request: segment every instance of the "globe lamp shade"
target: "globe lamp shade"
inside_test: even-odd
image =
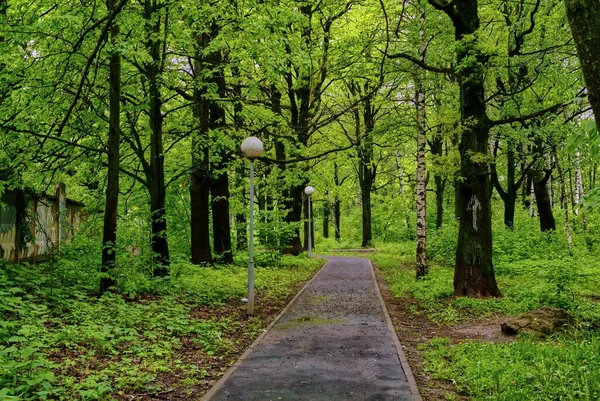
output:
[[[241,150],[245,157],[249,159],[254,159],[258,158],[262,154],[264,149],[263,144],[259,138],[255,137],[248,137],[242,142],[241,146]]]

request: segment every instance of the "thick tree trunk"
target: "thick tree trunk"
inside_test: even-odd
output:
[[[484,68],[486,57],[479,48],[475,40],[463,40],[466,36],[473,38],[479,29],[478,5],[477,0],[456,0],[447,4],[442,4],[436,0],[428,0],[435,8],[443,10],[453,22],[457,44],[457,65],[462,66],[459,74],[461,122],[463,129],[459,147],[461,158],[461,176],[464,181],[460,183],[458,193],[460,221],[454,280],[454,294],[458,296],[485,297],[501,295],[496,282],[492,261],[492,237],[489,163],[481,160],[489,155],[488,145],[490,124],[486,111],[484,84]]]
[[[170,262],[167,235],[167,226],[165,205],[166,195],[164,168],[163,119],[161,108],[162,100],[160,91],[162,70],[160,72],[162,43],[159,39],[161,32],[161,21],[152,21],[150,12],[146,24],[148,34],[153,38],[146,43],[153,61],[147,69],[147,73],[149,92],[149,125],[151,133],[150,148],[150,175],[147,179],[149,186],[152,224],[151,235],[151,247],[154,258],[154,276],[167,276]]]
[[[444,202],[444,195],[446,180],[438,170],[434,177],[435,190],[436,198],[436,228],[438,229],[442,226],[443,222]],[[431,153],[435,158],[439,158],[443,156],[443,143],[441,134],[439,134],[429,142]]]
[[[294,229],[288,248],[283,252],[294,255],[298,255],[305,250],[300,235],[300,225],[302,220],[303,200],[303,196],[305,185],[294,185],[291,189],[287,204],[288,208],[288,212],[286,216],[285,221],[295,226]]]
[[[231,232],[229,216],[229,181],[227,171],[221,171],[216,177],[211,179],[212,208],[213,224],[213,236],[215,259],[218,263],[227,264],[233,264],[233,257],[231,243]]]
[[[192,133],[192,169],[190,181],[191,227],[191,263],[196,264],[205,264],[213,262],[210,241],[210,174],[208,137],[210,122],[210,115],[209,106],[205,99],[205,91],[196,84],[193,96],[194,100],[193,115],[198,128]],[[196,43],[194,69],[196,73],[195,79],[200,80],[202,71],[207,68],[203,50],[209,43],[209,36],[205,33],[198,36]]]
[[[167,226],[165,204],[166,193],[165,191],[164,182],[158,182],[150,187],[150,199],[152,215],[151,234],[151,248],[154,258],[154,264],[153,275],[159,277],[168,275],[168,267],[170,263],[167,236]]]
[[[592,107],[595,117],[596,125],[600,130],[600,54],[598,51],[598,46],[600,42],[600,0],[565,0],[566,12],[576,46],[586,85],[588,89],[589,101]]]
[[[376,168],[373,158],[373,133],[375,122],[375,111],[372,105],[372,94],[369,94],[361,102],[362,110],[359,111],[358,106],[353,112],[355,123],[355,135],[357,147],[358,164],[358,176],[361,195],[362,221],[362,237],[361,246],[364,248],[372,247],[373,243],[372,224],[372,215],[371,194],[376,176]],[[357,83],[353,82],[348,85],[351,94],[356,97],[360,96],[364,93],[369,93],[370,89],[368,83],[363,88]],[[361,123],[361,116],[364,123],[364,134]]]
[[[435,182],[436,190],[435,189],[436,196],[436,228],[439,229],[443,224],[444,202],[445,179],[439,175],[435,175]]]
[[[191,262],[194,264],[204,264],[213,262],[211,251],[210,238],[210,174],[208,164],[208,150],[204,141],[201,137],[207,134],[201,127],[198,132],[193,133],[192,142],[192,171],[190,179],[190,196],[191,212],[190,216],[191,224]],[[198,110],[195,116],[198,120],[202,120],[204,111]],[[202,109],[203,105],[196,105],[195,108]]]
[[[535,171],[533,177],[533,185],[537,207],[540,225],[540,230],[543,232],[556,230],[556,223],[552,211],[552,207],[549,194],[547,187],[547,183],[552,171],[542,172],[544,171]]]
[[[361,247],[366,248],[371,247],[373,243],[372,232],[372,219],[371,196],[371,190],[370,185],[364,185],[364,183],[361,187],[362,220],[362,238]]]
[[[117,219],[118,215],[119,185],[120,157],[120,109],[121,87],[121,60],[119,52],[115,51],[110,54],[109,63],[109,124],[107,144],[108,166],[105,209],[104,213],[103,236],[102,264],[101,271],[103,275],[100,281],[100,290],[101,294],[117,283],[111,273],[116,264]],[[114,44],[119,33],[119,26],[114,22],[110,32],[111,42]],[[114,0],[107,0],[107,7],[109,11],[114,9]]]
[[[229,190],[228,167],[230,160],[229,151],[221,151],[219,155],[220,160],[217,166],[212,166],[211,187],[213,227],[213,236],[215,259],[220,263],[229,264],[233,264],[233,257],[231,237],[230,216],[229,200],[230,194]],[[223,58],[221,52],[218,50],[211,52],[208,56],[208,62],[212,69],[212,77],[211,82],[216,86],[218,95],[220,99],[226,98],[226,85],[223,68]],[[210,114],[210,129],[214,131],[224,131],[226,124],[226,120],[225,111],[222,105],[216,101],[212,101],[209,106]],[[219,33],[220,28],[217,24],[213,24],[211,36],[216,37]]]

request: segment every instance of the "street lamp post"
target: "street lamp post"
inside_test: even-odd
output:
[[[308,199],[308,234],[308,258],[312,258],[312,229],[311,206],[311,196],[312,196],[314,192],[314,188],[311,186],[307,186],[305,189],[305,194],[307,195]]]
[[[248,287],[247,310],[248,315],[254,315],[254,269],[253,246],[254,222],[254,218],[253,214],[254,210],[254,160],[262,154],[264,148],[262,142],[257,137],[248,137],[241,143],[241,150],[244,155],[250,162],[250,205],[249,228],[249,250],[248,273]]]

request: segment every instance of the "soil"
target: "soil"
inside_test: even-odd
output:
[[[415,307],[419,310],[419,301],[410,297],[396,298],[390,291],[384,278],[379,270],[375,269],[379,286],[397,334],[418,386],[422,397],[424,401],[445,401],[453,396],[455,400],[469,400],[465,396],[457,393],[456,384],[450,381],[437,380],[429,376],[423,366],[423,361],[418,347],[437,337],[449,338],[455,344],[468,340],[473,340],[496,343],[513,341],[514,337],[502,333],[500,329],[501,324],[506,321],[506,317],[485,318],[475,319],[468,322],[450,326],[439,324],[431,321],[423,314],[416,314],[411,311]]]

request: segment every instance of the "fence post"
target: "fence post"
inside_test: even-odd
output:
[[[56,186],[55,196],[56,198],[56,208],[57,212],[56,221],[56,246],[61,246],[59,245],[65,241],[66,235],[65,219],[66,215],[66,194],[65,183],[59,182]]]

